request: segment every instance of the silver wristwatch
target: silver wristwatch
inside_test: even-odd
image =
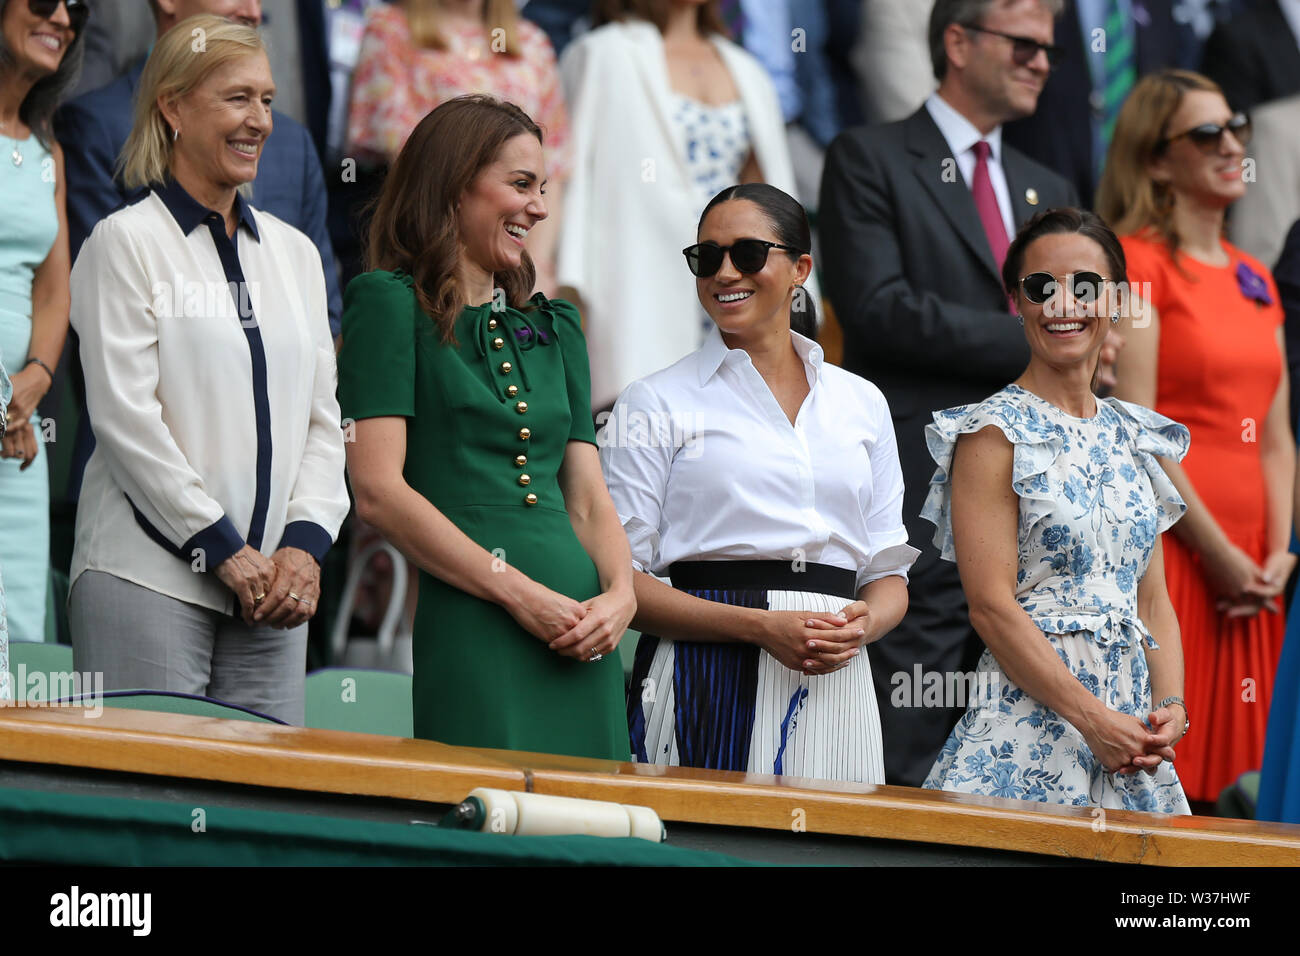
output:
[[[1156,709],[1160,709],[1174,703],[1179,704],[1183,708],[1185,716],[1185,724],[1183,730],[1184,737],[1190,729],[1190,720],[1186,703],[1182,697],[1172,695],[1164,698],[1157,704]]]

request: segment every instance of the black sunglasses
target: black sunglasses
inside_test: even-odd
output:
[[[1050,70],[1058,66],[1064,54],[1062,47],[1041,43],[1031,38],[1012,35],[970,24],[959,24],[965,29],[1001,37],[1013,42],[1012,55],[1013,61],[1020,66],[1025,66],[1034,60],[1040,50],[1046,54]]]
[[[1061,284],[1056,277],[1046,272],[1036,272],[1020,278],[1021,291],[1030,302],[1041,305],[1049,301],[1056,293]],[[1089,270],[1065,275],[1066,284],[1076,301],[1087,304],[1096,300],[1107,278]]]
[[[90,13],[89,7],[84,0],[28,0],[29,11],[35,16],[45,19],[51,19],[61,3],[65,4],[68,14],[71,27],[75,32],[79,32],[86,22]]]
[[[1159,144],[1159,149],[1163,150],[1171,143],[1180,138],[1186,137],[1199,149],[1204,152],[1216,151],[1221,148],[1223,134],[1230,131],[1242,147],[1247,146],[1252,138],[1252,121],[1245,113],[1235,113],[1224,125],[1212,123],[1202,124],[1173,136],[1162,139]]]
[[[729,253],[734,267],[743,274],[751,274],[759,272],[764,268],[770,249],[776,248],[804,255],[807,251],[783,244],[756,239],[747,238],[738,240],[730,246],[721,246],[711,241],[692,245],[682,250],[690,270],[697,278],[713,277],[721,267],[724,256]]]

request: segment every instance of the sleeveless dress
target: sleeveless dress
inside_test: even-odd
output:
[[[3,568],[0,568],[0,701],[12,699],[12,690],[10,684],[10,675],[8,649],[8,637],[6,621],[6,607],[3,583]],[[4,431],[4,423],[6,419],[7,406],[12,393],[12,387],[4,368],[2,354],[0,354],[0,436]]]
[[[996,425],[1014,446],[1013,486],[1020,498],[1017,600],[1074,676],[1109,708],[1145,720],[1153,707],[1145,647],[1159,647],[1137,612],[1137,592],[1159,534],[1168,529],[1187,508],[1154,455],[1183,458],[1189,443],[1187,428],[1145,408],[1111,398],[1097,400],[1098,413],[1090,419],[1074,418],[1020,386],[1010,385],[979,404],[938,411],[925,431],[929,449],[938,466],[921,516],[937,525],[934,543],[946,560],[955,560],[952,537],[950,472],[957,438]],[[1112,774],[1094,757],[1083,736],[1070,723],[1010,681],[986,648],[975,674],[976,697],[951,734],[924,784],[926,788],[1061,804],[1184,814],[1191,813],[1174,767],[1163,761],[1154,773]]]
[[[406,481],[480,546],[545,586],[582,602],[601,592],[597,570],[575,534],[557,479],[569,440],[595,443],[586,349],[576,309],[568,303],[535,295],[527,311],[485,305],[464,308],[455,325],[456,344],[444,343],[434,322],[420,309],[407,273],[376,271],[358,276],[346,290],[338,367],[340,407],[346,420],[398,415],[407,418]],[[451,744],[626,760],[631,756],[625,721],[623,671],[618,653],[590,663],[559,655],[521,627],[502,606],[471,596],[421,570],[413,644],[414,736]]]
[[[1229,267],[1210,266],[1182,254],[1176,267],[1161,240],[1129,235],[1121,240],[1128,260],[1128,277],[1158,309],[1160,320],[1155,410],[1187,425],[1193,442],[1182,468],[1208,510],[1230,540],[1260,564],[1269,552],[1267,498],[1259,438],[1283,373],[1283,360],[1275,335],[1285,319],[1271,274],[1261,263],[1225,242]],[[1276,669],[1285,636],[1285,618],[1267,611],[1247,618],[1229,618],[1218,611],[1199,556],[1172,534],[1165,542],[1165,568],[1168,591],[1181,626],[1188,713],[1195,725],[1214,731],[1193,733],[1179,747],[1179,773],[1190,800],[1212,801],[1242,773],[1261,768]]]
[[[27,361],[32,331],[32,284],[35,272],[53,247],[58,231],[53,158],[34,136],[18,144],[25,161],[18,167],[11,162],[8,148],[0,148],[0,207],[4,212],[4,227],[0,231],[0,354],[11,373],[21,370]],[[46,451],[39,440],[37,456],[25,471],[19,459],[0,459],[0,564],[7,587],[9,634],[14,641],[44,642],[49,562],[49,498]],[[41,432],[39,414],[33,410],[32,420],[38,439]],[[0,140],[7,147],[10,140]]]

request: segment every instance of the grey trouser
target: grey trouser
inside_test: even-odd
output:
[[[296,725],[304,724],[304,685],[308,624],[285,630],[261,625],[250,627],[238,618],[172,598],[105,572],[85,571],[77,578],[69,597],[69,620],[76,672],[102,672],[104,690],[137,689],[163,690],[202,695],[249,708]]]

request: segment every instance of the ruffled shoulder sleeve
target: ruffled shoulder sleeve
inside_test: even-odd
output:
[[[951,509],[951,468],[957,440],[963,435],[975,433],[990,425],[998,427],[1013,447],[1013,488],[1022,500],[1021,516],[1022,526],[1028,526],[1052,510],[1056,501],[1050,491],[1046,472],[1065,445],[1064,429],[1023,396],[1008,388],[975,405],[967,405],[934,412],[932,423],[925,428],[928,449],[937,466],[920,516],[936,525],[933,542],[943,558],[956,561],[952,540]]]
[[[1124,434],[1116,436],[1117,441],[1127,439],[1133,444],[1136,463],[1147,472],[1153,491],[1158,515],[1157,532],[1161,534],[1174,524],[1188,509],[1156,456],[1182,461],[1190,446],[1190,433],[1187,427],[1146,407],[1111,397],[1101,400],[1120,416]]]

